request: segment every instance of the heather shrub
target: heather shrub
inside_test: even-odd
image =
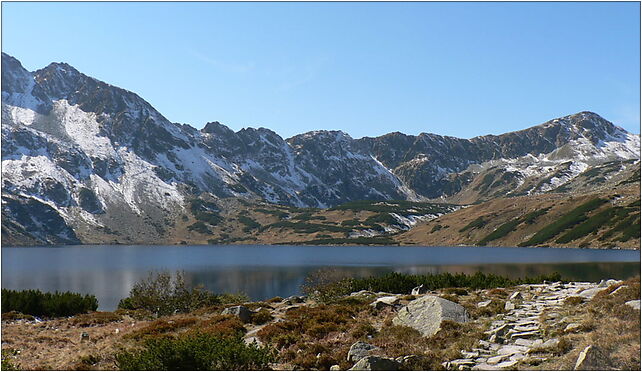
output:
[[[138,350],[122,351],[116,355],[116,363],[119,369],[124,370],[267,370],[270,363],[274,361],[275,356],[271,349],[264,347],[260,347],[255,344],[246,345],[241,337],[222,337],[210,334],[187,334],[176,338],[172,337],[152,338],[145,340],[143,348]]]

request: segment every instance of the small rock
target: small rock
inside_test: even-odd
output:
[[[617,293],[618,292],[623,289],[624,289],[629,287],[626,285],[622,285],[618,287],[615,290],[610,293],[610,295],[613,295]]]
[[[330,367],[330,371],[341,371],[341,369],[339,365],[333,365]]]
[[[500,368],[494,365],[491,365],[486,363],[482,363],[474,366],[472,368],[473,371],[479,371],[500,370]]]
[[[487,359],[487,363],[490,364],[497,364],[506,359],[511,355],[499,355],[497,356],[491,357]]]
[[[117,328],[116,328],[114,333],[117,334],[121,333],[119,332],[121,331]]]
[[[601,280],[597,287],[600,288],[607,288],[611,286],[612,285],[620,283],[621,281],[616,280],[612,279],[607,279],[609,280]]]
[[[507,361],[497,364],[497,367],[504,369],[505,368],[510,368],[517,364],[519,362],[516,360],[511,360]]]
[[[427,293],[427,289],[422,283],[420,286],[416,287],[411,290],[411,295],[419,295]]]
[[[466,358],[467,359],[458,359],[450,361],[451,366],[458,367],[462,365],[466,365],[470,366],[475,364],[474,360]]]
[[[350,348],[346,359],[350,362],[356,362],[365,357],[368,356],[377,351],[381,349],[373,345],[360,341],[352,344]]]
[[[80,340],[81,342],[88,341],[89,341],[90,337],[88,333],[86,332],[82,332]]]
[[[369,305],[379,310],[385,307],[389,306],[393,306],[399,302],[399,298],[395,296],[385,296],[379,298]]]
[[[523,298],[522,294],[518,291],[515,291],[509,298],[509,300],[513,301],[511,300],[523,299]]]
[[[488,301],[483,301],[478,303],[477,306],[479,308],[487,307],[487,306],[491,304],[492,300],[486,300]]]
[[[505,304],[505,310],[510,311],[510,310],[514,310],[515,308],[515,304],[509,301],[508,300]]]
[[[587,299],[591,299],[599,292],[603,290],[603,288],[599,288],[595,287],[596,288],[590,288],[582,291],[577,295],[579,296]]]
[[[595,348],[591,345],[589,345],[580,353],[577,360],[575,365],[574,370],[597,370],[601,369],[596,365],[597,363],[596,352]]]
[[[582,326],[578,323],[570,323],[565,327],[564,332],[574,332],[580,330]]]
[[[625,305],[627,305],[633,308],[634,309],[640,310],[641,308],[641,301],[639,300],[632,300],[626,302]]]
[[[367,290],[362,290],[360,291],[351,293],[350,296],[353,297],[366,297],[375,296],[375,293]]]
[[[512,341],[517,345],[522,346],[526,346],[530,347],[533,345],[534,341],[534,340],[525,339],[521,338],[519,338]]]
[[[419,357],[415,355],[408,355],[404,356],[395,358],[395,362],[396,361],[403,364],[406,363],[413,361],[418,359]]]
[[[246,323],[250,322],[252,313],[247,307],[240,305],[239,306],[235,306],[224,309],[222,313],[224,315],[235,315],[239,317],[239,318],[242,322]]]
[[[389,358],[374,356],[366,356],[358,361],[350,370],[359,371],[395,371],[399,369],[400,363],[393,359]]]
[[[554,338],[547,340],[548,341],[542,343],[541,347],[547,349],[551,349],[555,348],[559,345],[560,341],[558,338]]]

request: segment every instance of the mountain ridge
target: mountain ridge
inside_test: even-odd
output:
[[[330,207],[360,199],[383,200],[447,201],[467,204],[503,196],[536,194],[560,188],[588,170],[609,162],[621,162],[621,168],[609,170],[613,173],[639,165],[640,137],[617,126],[594,113],[585,111],[505,134],[480,136],[467,139],[424,133],[415,136],[395,132],[380,136],[355,139],[341,131],[312,131],[285,138],[266,128],[244,128],[235,132],[219,122],[209,122],[200,130],[186,124],[172,123],[145,100],[132,92],[95,79],[64,63],[53,63],[32,73],[24,69],[18,60],[2,53],[2,126],[3,200],[28,199],[49,205],[75,232],[99,227],[152,237],[185,212],[188,201],[204,193],[217,198],[232,197],[302,207]],[[18,204],[6,202],[2,212],[12,217],[10,205]],[[125,222],[112,221],[114,215],[121,216]]]

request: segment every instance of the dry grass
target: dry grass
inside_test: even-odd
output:
[[[113,312],[91,312],[93,313],[81,314],[76,316],[70,319],[70,323],[74,325],[82,327],[86,327],[120,321],[124,318],[121,315]]]
[[[589,302],[577,304],[571,299],[559,312],[561,316],[568,320],[556,325],[549,324],[545,332],[550,336],[558,336],[564,334],[563,330],[567,323],[577,323],[581,326],[576,330],[563,336],[560,340],[565,340],[565,344],[550,352],[559,357],[535,367],[539,369],[557,370],[562,369],[573,369],[579,353],[588,345],[592,345],[595,350],[595,368],[605,370],[640,370],[640,311],[625,305],[626,301],[640,299],[640,281],[638,277],[610,287],[600,292]],[[617,290],[620,286],[625,287]]]

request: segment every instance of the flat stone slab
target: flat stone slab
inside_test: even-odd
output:
[[[633,308],[634,309],[640,310],[641,308],[641,301],[639,300],[631,300],[633,301],[629,301],[625,302],[625,305],[627,305]]]

